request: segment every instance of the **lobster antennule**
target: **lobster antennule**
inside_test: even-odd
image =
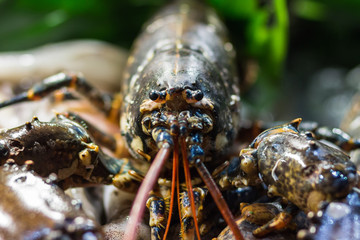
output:
[[[162,147],[157,154],[154,160],[139,189],[134,201],[132,208],[130,212],[129,221],[124,235],[124,239],[131,240],[135,240],[136,236],[137,227],[142,218],[145,208],[147,198],[149,193],[153,188],[156,182],[164,164],[168,158],[171,152],[171,145],[165,142]]]
[[[172,181],[171,190],[170,207],[167,222],[165,232],[163,238],[165,240],[167,236],[170,226],[171,219],[172,215],[174,202],[175,194],[175,190],[176,186],[178,188],[179,186],[178,167],[178,156],[179,158],[178,151],[178,145],[176,140],[175,138],[174,145],[173,158]],[[178,194],[179,193],[179,189],[177,189]],[[179,200],[178,202],[178,206],[180,206],[179,204]]]
[[[195,166],[198,172],[202,179],[205,183],[215,202],[224,219],[233,233],[236,240],[244,240],[244,238],[241,233],[228,206],[223,197],[212,177],[211,175],[204,164],[200,159],[196,159],[195,162]]]

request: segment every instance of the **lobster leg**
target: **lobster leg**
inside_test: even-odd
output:
[[[355,149],[360,148],[360,139],[354,138],[344,131],[338,128],[334,128],[323,126],[319,126],[318,122],[309,121],[305,121],[300,125],[299,125],[302,119],[296,119],[292,121],[295,125],[293,126],[298,129],[301,133],[305,133],[307,137],[312,138],[319,140],[321,139],[326,140],[333,143],[341,148],[346,151],[354,150]],[[251,125],[251,129],[256,129],[256,127],[261,131],[265,131],[269,129],[273,129],[274,125],[278,125],[283,126],[287,123],[276,123],[266,124],[268,123],[262,124],[257,123],[252,126]],[[249,131],[250,128],[245,130]]]
[[[272,232],[275,230],[282,230],[288,228],[292,219],[294,214],[297,212],[298,208],[294,205],[290,203],[289,203],[287,207],[283,211],[279,213],[273,218],[265,224],[261,226],[253,231],[253,235],[257,237],[261,237],[267,235],[267,234]]]
[[[218,179],[217,177],[218,184],[221,188],[225,189],[233,186],[238,187],[251,186],[255,186],[260,185],[261,181],[258,175],[258,168],[257,159],[254,158],[254,154],[257,154],[256,149],[251,148],[247,148],[241,150],[239,158],[233,158],[230,162],[229,166],[219,174]]]
[[[143,175],[131,165],[131,159],[125,158],[119,159],[115,158],[112,160],[116,161],[115,166],[120,166],[114,171],[113,172],[114,176],[112,179],[112,184],[116,187],[122,190],[129,192],[135,192],[139,187],[143,179]],[[108,158],[107,161],[102,161],[106,163],[107,169],[111,163]]]
[[[66,114],[62,114],[64,115],[71,120],[78,123],[83,126],[92,137],[93,137],[97,144],[107,148],[114,153],[116,157],[128,157],[129,154],[125,146],[125,143],[123,139],[120,134],[121,133],[109,134],[106,132],[100,130],[96,127],[88,122],[80,116],[74,113],[70,112]]]
[[[342,130],[338,128],[331,128],[323,126],[318,128],[317,124],[304,124],[305,126],[300,127],[300,131],[311,131],[311,134],[310,132],[306,132],[307,136],[310,138],[323,139],[333,143],[341,148],[346,151],[348,151],[360,148],[360,139],[352,138],[349,134]]]
[[[164,226],[166,223],[165,211],[166,209],[165,202],[163,198],[155,195],[156,194],[151,194],[151,195],[147,201],[146,205],[149,210],[150,214],[149,226],[151,227],[151,239],[154,240],[160,240],[164,233]]]
[[[117,145],[117,139],[112,135],[102,131],[97,128],[78,115],[72,112],[68,112],[70,113],[64,114],[68,118],[82,125],[96,141],[98,144],[103,146],[114,152],[116,151]]]
[[[0,108],[12,105],[20,102],[31,101],[35,101],[40,99],[54,92],[55,91],[65,87],[70,89],[74,89],[86,97],[100,110],[106,113],[108,116],[112,114],[112,109],[114,108],[119,109],[118,104],[115,104],[119,101],[115,97],[110,94],[101,92],[97,89],[88,83],[86,79],[79,74],[70,74],[60,73],[49,77],[45,79],[41,82],[35,85],[27,91],[20,94],[6,101],[0,103]]]
[[[276,202],[264,203],[254,203],[250,204],[246,203],[241,203],[240,205],[241,215],[236,222],[240,229],[242,227],[244,222],[260,226],[253,231],[253,235],[260,238],[268,234],[277,230],[283,230],[289,228],[293,228],[295,224],[294,222],[291,222],[292,218],[297,212],[298,208],[294,205],[290,203],[284,210],[279,202],[275,201]],[[229,231],[229,227],[227,227],[218,235],[217,240],[232,239],[233,235]]]
[[[122,190],[129,192],[135,192],[139,187],[142,179],[142,175],[137,172],[130,163],[130,159],[126,158],[114,158],[107,155],[103,153],[99,153],[98,158],[99,162],[94,168],[90,175],[85,177],[77,175],[76,170],[74,174],[58,182],[57,185],[64,189],[72,187],[82,187],[91,186],[95,184],[112,184],[116,187]]]
[[[189,199],[188,192],[182,192],[181,195],[180,199],[181,219],[182,223],[181,224],[181,238],[186,240],[188,239],[190,240],[195,239],[194,225],[193,212],[192,214],[191,204]],[[201,220],[203,205],[204,200],[206,195],[206,191],[204,189],[200,188],[194,188],[193,190],[194,200],[196,208],[196,217],[200,220]]]

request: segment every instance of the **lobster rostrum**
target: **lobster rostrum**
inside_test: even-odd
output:
[[[225,161],[221,158],[234,139],[239,127],[239,84],[233,64],[234,53],[231,43],[227,40],[225,28],[212,10],[195,1],[177,1],[161,11],[146,25],[143,32],[135,43],[129,59],[122,92],[122,103],[120,120],[121,132],[133,157],[144,160],[142,169],[151,164],[139,190],[132,209],[125,238],[134,240],[138,223],[141,219],[146,204],[150,211],[150,223],[153,239],[166,238],[175,200],[176,191],[181,225],[181,236],[186,239],[195,239],[194,224],[198,240],[200,236],[197,220],[201,218],[202,203],[207,192],[211,193],[218,207],[237,239],[243,239],[228,207],[208,170],[212,171]],[[22,163],[28,159],[33,161],[34,168],[46,168],[44,175],[53,171],[59,175],[64,187],[77,186],[86,183],[112,183],[116,186],[134,191],[145,174],[131,165],[133,161],[122,158],[117,161],[103,153],[97,144],[103,145],[115,151],[116,140],[98,130],[74,114],[58,114],[53,123],[40,122],[36,119],[16,129],[4,131],[3,158],[12,158]],[[114,96],[104,93],[90,86],[82,76],[62,73],[46,79],[26,92],[0,104],[0,108],[20,102],[36,100],[62,87],[73,88],[83,94],[97,107],[109,115],[114,116],[119,103]],[[41,164],[49,152],[59,157],[58,161],[66,160],[54,169],[48,168]],[[185,182],[186,191],[182,193],[181,182]],[[172,155],[172,164],[164,163]],[[179,166],[179,157],[183,158],[183,167]],[[66,145],[73,150],[64,154],[67,150]],[[39,134],[47,131],[53,135]],[[179,168],[185,169],[183,174],[179,172]],[[167,187],[165,193],[160,190]],[[170,203],[163,200],[170,199]],[[43,156],[37,157],[40,152]],[[170,210],[166,212],[168,205]],[[205,183],[206,189],[201,182]],[[47,138],[43,141],[37,140]]]

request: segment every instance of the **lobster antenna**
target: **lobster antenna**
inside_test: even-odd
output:
[[[167,236],[170,226],[171,219],[172,215],[175,195],[175,190],[178,179],[178,152],[177,139],[175,139],[174,144],[173,158],[172,181],[171,190],[170,207],[167,222],[165,232],[163,238],[165,240]]]
[[[244,238],[241,233],[228,206],[223,197],[217,186],[203,162],[199,159],[198,158],[195,162],[195,164],[196,168],[203,181],[204,181],[216,204],[224,219],[233,233],[236,240],[244,240]]]
[[[131,209],[129,219],[124,236],[124,239],[129,240],[135,240],[137,233],[137,227],[143,216],[145,208],[146,202],[149,193],[153,188],[160,173],[164,164],[168,158],[170,154],[171,150],[170,144],[165,143],[162,148],[158,152],[145,177],[138,191]]]
[[[197,238],[200,240],[200,233],[199,229],[198,224],[196,213],[194,198],[192,185],[191,183],[191,179],[189,167],[189,162],[187,156],[185,141],[185,139],[183,136],[181,139],[181,146],[183,159],[183,163],[185,176],[186,186],[187,186],[189,201],[190,199],[191,210],[193,214],[193,218],[196,232]]]

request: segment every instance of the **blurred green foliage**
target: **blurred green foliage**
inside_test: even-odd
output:
[[[0,51],[20,50],[37,46],[47,43],[80,38],[93,38],[108,41],[128,48],[139,31],[141,26],[153,13],[158,7],[164,4],[165,0],[124,0],[120,1],[110,0],[32,0],[34,1],[20,0],[15,1],[7,0],[0,1]]]
[[[258,59],[263,67],[263,70],[267,72],[267,75],[278,76],[280,70],[283,62],[286,55],[287,45],[288,17],[286,2],[285,0],[264,1],[252,0],[210,0],[208,1],[227,17],[239,22],[241,22],[245,25],[244,32],[245,37],[244,50],[248,56]]]
[[[285,111],[280,106],[284,106],[284,99],[300,98],[300,102],[306,101],[301,94],[309,83],[312,75],[320,68],[333,67],[335,66],[350,69],[359,64],[360,40],[360,0],[292,0],[288,1],[278,0],[207,0],[221,12],[229,24],[231,33],[239,29],[239,33],[243,34],[242,38],[237,38],[235,44],[241,45],[239,52],[249,58],[255,58],[259,65],[260,71],[255,85],[243,96],[243,100],[254,107],[257,115],[260,111],[276,112]],[[287,108],[287,113],[293,110]],[[298,102],[301,107],[305,105]]]
[[[245,96],[244,100],[249,102],[257,108],[268,109],[276,98],[282,74],[284,61],[287,53],[288,35],[288,15],[287,4],[285,0],[262,1],[260,0],[209,0],[226,18],[231,19],[234,30],[236,26],[243,25],[241,29],[242,38],[236,40],[241,46],[242,56],[256,60],[260,68],[255,86],[256,90],[256,98],[251,94]]]
[[[251,59],[257,62],[260,70],[257,81],[253,87],[254,91],[249,91],[245,98],[259,109],[269,109],[281,94],[282,79],[284,70],[290,66],[294,55],[304,55],[309,52],[312,59],[318,63],[343,65],[347,67],[353,66],[359,63],[358,56],[360,49],[358,42],[360,38],[359,22],[360,18],[360,0],[216,0],[204,0],[210,4],[220,13],[227,25],[240,59]],[[48,43],[81,38],[91,38],[98,39],[113,43],[119,46],[129,48],[144,22],[157,10],[168,1],[162,0],[31,0],[0,0],[0,51],[22,50]],[[307,66],[307,60],[302,60],[301,65]],[[302,75],[301,66],[296,65]]]

